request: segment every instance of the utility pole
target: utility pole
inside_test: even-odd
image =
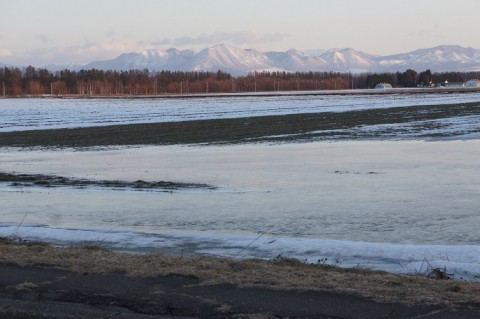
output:
[[[2,80],[3,80],[2,85],[2,93],[3,93],[2,95],[4,99],[6,97],[5,92],[6,94],[5,89],[5,67],[2,68],[3,73]]]

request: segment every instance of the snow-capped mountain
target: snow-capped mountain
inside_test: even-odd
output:
[[[82,64],[48,64],[50,65],[45,65],[41,67],[52,72],[62,71],[63,70],[78,70],[82,68],[84,68]]]
[[[82,67],[88,69],[96,68],[94,69],[124,70],[137,69],[162,70],[184,70],[187,65],[194,55],[194,52],[190,50],[186,50],[180,51],[174,48],[166,50],[149,50],[138,53],[125,53],[112,60],[92,62]]]
[[[322,58],[325,60],[327,65],[331,67],[333,71],[350,71],[355,73],[362,72],[366,72],[372,69],[375,65],[378,58],[377,56],[372,55],[359,51],[355,50],[351,48],[345,48],[343,49],[332,49],[327,51],[320,56]]]
[[[265,55],[269,60],[272,66],[277,69],[289,71],[320,71],[327,67],[327,62],[322,58],[318,56],[310,56],[300,51],[293,49],[291,49],[285,52],[266,52]]]
[[[4,63],[0,62],[0,68],[9,67],[11,67],[11,65]]]
[[[408,68],[419,70],[432,69],[430,70],[439,72],[444,71],[465,71],[480,70],[480,50],[452,45],[445,45],[432,48],[418,50],[407,53],[388,56],[383,57],[378,61],[379,69],[399,71]]]
[[[160,50],[150,50],[139,53],[125,53],[112,60],[93,62],[80,67],[87,69],[93,68],[115,70],[146,69],[153,71],[165,70],[178,71],[209,71],[214,72],[221,70],[236,75],[243,75],[255,71],[287,71],[291,72],[304,71],[368,72],[391,72],[404,71],[410,68],[419,72],[430,68],[433,72],[450,71],[480,71],[480,50],[458,46],[439,46],[434,48],[422,49],[406,53],[387,56],[377,56],[349,48],[325,50],[319,55],[310,55],[294,49],[283,52],[272,51],[268,52],[262,52],[252,49],[243,49],[227,44],[222,44],[207,48],[196,53],[190,50],[181,51],[176,49]]]
[[[222,44],[207,48],[197,53],[190,51],[179,51],[175,49],[164,50],[151,50],[138,53],[125,53],[112,60],[93,62],[82,67],[84,68],[109,69],[114,70],[147,69],[154,71],[163,70],[194,71],[214,71],[221,70],[236,75],[243,75],[255,71],[330,71],[351,72],[368,71],[373,64],[371,55],[351,49],[343,49],[329,50],[319,56],[308,55],[295,49],[291,49],[285,52],[272,51],[268,52],[262,52],[252,49],[243,49],[227,44]]]
[[[220,70],[234,74],[244,74],[250,71],[270,69],[271,66],[267,57],[261,52],[251,49],[246,50],[227,44],[215,46],[205,49],[194,55],[187,65],[186,64],[184,70],[205,71],[215,71]]]

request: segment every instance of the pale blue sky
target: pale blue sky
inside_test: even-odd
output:
[[[242,48],[253,48],[263,51],[272,50],[332,48],[349,47],[375,54],[392,54],[445,44],[452,44],[480,48],[479,24],[480,0],[298,0],[294,1],[280,0],[84,0],[80,1],[56,0],[0,0],[0,62],[40,65],[51,63],[78,63],[115,57],[124,52],[140,51],[146,49],[166,49],[172,47],[197,50],[220,43],[231,43]]]

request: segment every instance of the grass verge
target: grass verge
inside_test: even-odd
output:
[[[449,306],[480,305],[480,284],[476,283],[434,279],[416,276],[402,276],[361,269],[344,269],[330,266],[306,264],[297,260],[281,258],[273,260],[236,260],[204,257],[192,258],[171,257],[159,254],[151,254],[145,255],[120,253],[93,246],[69,247],[56,247],[45,243],[20,241],[7,238],[0,238],[0,262],[15,264],[22,266],[38,266],[62,269],[84,274],[121,274],[131,277],[151,277],[177,275],[198,277],[203,285],[220,284],[232,284],[242,287],[253,287],[279,290],[328,291],[361,296],[380,302],[392,302],[410,305],[444,305]]]

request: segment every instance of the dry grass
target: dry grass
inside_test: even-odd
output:
[[[258,260],[236,260],[201,257],[193,258],[170,257],[159,254],[140,255],[119,253],[92,246],[65,248],[54,247],[43,243],[21,243],[0,237],[0,262],[24,265],[46,265],[85,274],[91,273],[108,274],[115,273],[135,277],[149,277],[175,275],[196,276],[205,285],[227,283],[245,287],[259,287],[283,290],[306,290],[329,291],[359,295],[382,302],[398,302],[410,304],[441,304],[450,305],[470,303],[480,303],[480,284],[447,280],[442,280],[413,276],[401,276],[373,271],[354,269],[342,269],[330,266],[316,265],[308,265],[296,260],[284,259],[270,261]]]

